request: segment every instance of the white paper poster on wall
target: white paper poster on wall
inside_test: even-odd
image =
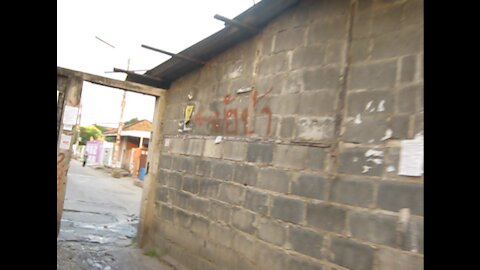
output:
[[[76,107],[69,106],[65,106],[63,117],[63,124],[66,125],[75,125],[77,120],[78,108]]]
[[[401,143],[400,161],[399,166],[398,175],[413,176],[421,176],[423,173],[424,149],[424,139],[415,139],[413,140],[403,140]]]
[[[69,150],[70,148],[71,136],[63,134],[61,134],[60,143],[59,147],[60,149]]]
[[[73,125],[63,125],[63,129],[66,130],[71,131],[73,129]]]

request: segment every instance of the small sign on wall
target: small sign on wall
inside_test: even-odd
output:
[[[61,134],[60,141],[59,149],[69,150],[70,149],[71,137],[71,136],[63,134]]]
[[[78,110],[78,108],[77,107],[69,106],[65,106],[64,112],[63,115],[63,124],[66,125],[75,125],[77,120]]]
[[[399,167],[398,175],[413,176],[421,176],[423,173],[424,143],[423,139],[405,140],[401,141],[401,147]]]

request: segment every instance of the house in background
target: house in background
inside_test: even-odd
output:
[[[127,170],[134,176],[138,176],[140,169],[146,167],[148,152],[148,146],[152,129],[152,123],[147,120],[141,120],[125,126],[122,130],[120,136],[120,160],[121,168]],[[104,133],[105,139],[112,136],[115,140],[117,133],[117,129],[113,129]],[[110,165],[113,157],[113,154],[110,159]]]

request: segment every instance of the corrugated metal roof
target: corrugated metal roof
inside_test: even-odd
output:
[[[255,34],[250,31],[234,26],[226,25],[226,27],[201,41],[178,53],[179,54],[191,57],[205,62],[233,46]],[[143,74],[149,77],[154,77],[162,80],[162,82],[149,80],[145,77],[128,75],[126,80],[165,89],[169,88],[171,83],[180,77],[202,66],[201,64],[196,63],[173,57]],[[233,19],[244,24],[249,25],[258,29],[262,29],[270,21],[287,9],[298,3],[300,0],[263,0]]]

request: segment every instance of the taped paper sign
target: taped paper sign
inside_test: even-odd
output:
[[[77,120],[78,108],[76,107],[69,106],[65,106],[63,117],[63,124],[66,125],[75,125]]]
[[[71,136],[63,134],[61,134],[60,141],[59,149],[69,150],[70,148]]]
[[[398,175],[413,176],[422,176],[423,172],[424,146],[423,148],[424,143],[423,139],[416,139],[412,140],[404,140],[401,142],[401,146],[400,161],[399,166]]]

